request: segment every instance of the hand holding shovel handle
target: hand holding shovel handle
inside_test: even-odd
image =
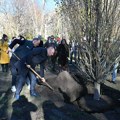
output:
[[[29,68],[37,77],[38,78],[44,83],[45,83],[46,86],[50,88],[50,89],[54,91],[54,90],[45,80],[45,79],[40,76],[31,66],[25,63],[28,69]]]

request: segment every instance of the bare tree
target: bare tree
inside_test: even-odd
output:
[[[3,2],[1,4],[0,10],[0,14],[2,14],[1,19],[2,23],[1,25],[3,29],[1,30],[5,33],[11,34],[11,36],[21,34],[28,36],[33,36],[39,33],[37,32],[40,31],[41,23],[41,11],[37,5],[36,1],[30,0],[14,0],[6,1],[8,0],[3,0]]]
[[[10,1],[5,0],[1,0],[0,9],[0,25],[1,33],[5,33],[9,35],[13,35],[14,33],[13,28],[12,30],[13,26],[13,22],[11,14],[10,15],[11,10],[10,7],[11,9],[10,2]],[[11,32],[9,32],[9,31],[11,27]],[[9,7],[7,6],[9,3]]]
[[[44,25],[45,21],[44,23],[45,17],[45,10],[46,0],[41,0],[43,1],[42,10],[41,19],[41,23],[40,34],[43,34],[44,30]]]

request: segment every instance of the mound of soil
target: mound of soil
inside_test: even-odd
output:
[[[80,84],[76,81],[75,80],[67,71],[64,71],[62,72],[57,76],[53,78],[53,77],[48,79],[47,82],[54,88],[55,92],[50,91],[48,88],[44,87],[42,91],[41,90],[41,94],[47,97],[51,96],[51,98],[54,97],[52,98],[56,97],[55,93],[56,95],[57,93],[57,97],[60,101],[60,99],[67,103],[72,102],[86,94],[85,91],[86,93],[86,91],[83,86],[83,85]]]

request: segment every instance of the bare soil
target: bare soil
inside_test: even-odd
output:
[[[73,94],[77,91],[73,89],[74,88],[68,86],[68,89],[65,89],[65,87],[60,87],[62,83],[68,85],[69,83],[69,79],[73,80],[72,76],[76,74],[75,68],[74,66],[70,66],[70,74],[65,72],[58,74],[58,72],[56,73],[51,72],[48,70],[46,70],[45,74],[47,81],[50,85],[54,87],[55,91],[54,92],[49,89],[45,86],[41,86],[37,85],[36,88],[39,94],[39,97],[31,97],[28,90],[26,84],[24,87],[21,93],[21,95],[20,100],[16,101],[15,100],[13,96],[15,95],[10,91],[11,83],[11,73],[2,73],[0,70],[0,120],[119,120],[120,118],[120,75],[118,74],[117,80],[117,84],[114,84],[110,82],[111,78],[109,76],[108,81],[101,85],[101,99],[98,101],[93,100],[93,94],[94,88],[93,84],[89,82],[85,84],[79,83],[77,83],[81,85],[79,92],[81,93],[79,98],[77,94],[73,95],[75,99],[73,101],[71,95]],[[82,82],[81,77],[77,76],[76,78]],[[67,77],[65,77],[65,74],[67,74]],[[72,94],[68,93],[71,91]],[[64,80],[68,82],[65,83]],[[60,81],[62,82],[57,82]]]

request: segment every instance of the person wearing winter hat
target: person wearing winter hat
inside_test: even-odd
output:
[[[2,67],[2,72],[8,72],[8,65],[10,61],[10,58],[8,54],[6,53],[8,49],[8,36],[5,34],[4,33],[0,42],[0,63]]]

